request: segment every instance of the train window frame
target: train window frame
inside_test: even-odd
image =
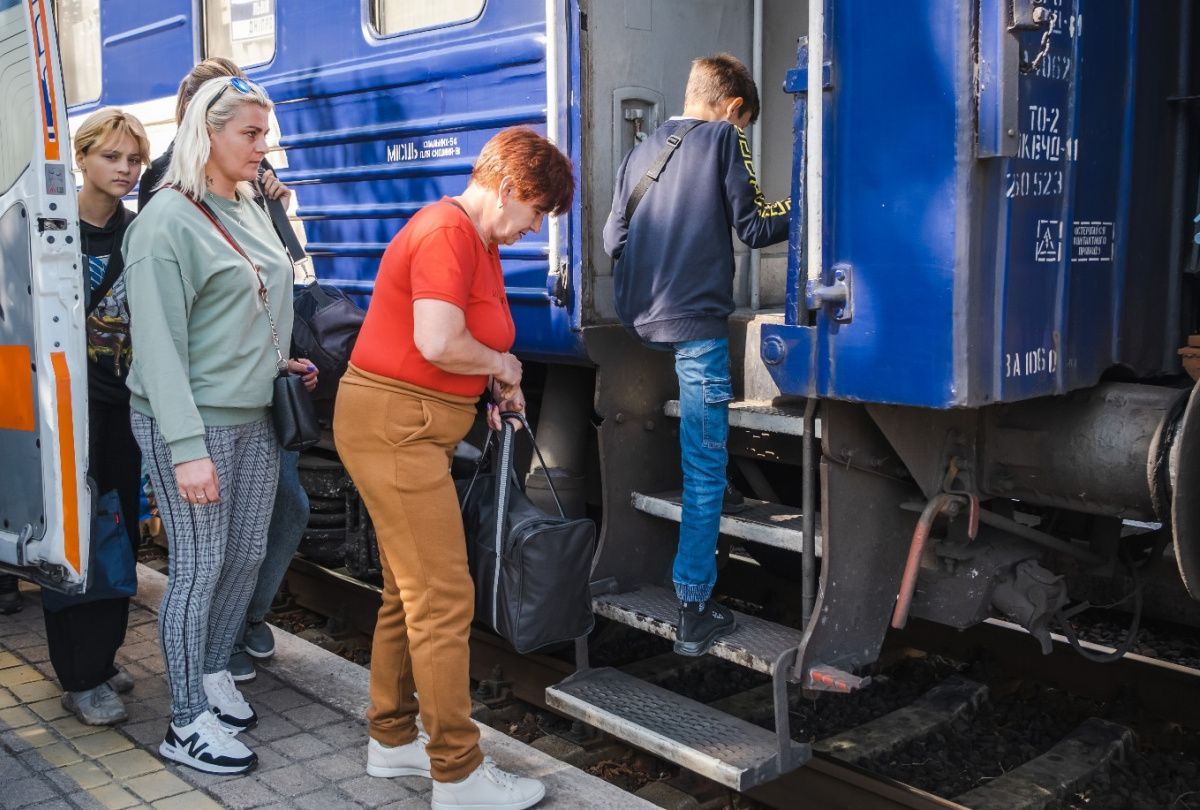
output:
[[[481,18],[491,0],[458,0],[458,2],[477,4],[475,12],[470,16],[433,21],[418,27],[405,28],[387,32],[381,30],[377,24],[378,10],[387,0],[365,0],[363,7],[363,16],[366,27],[373,37],[382,40],[413,35],[434,30],[473,23]],[[431,9],[448,4],[439,0],[415,0],[423,3]]]
[[[64,93],[67,106],[71,107],[98,103],[103,93],[103,76],[102,39],[100,25],[100,0],[52,0],[55,25],[60,47]],[[94,21],[94,37],[88,35],[86,42],[82,36],[77,39],[74,24],[70,25],[70,30],[63,27],[66,16],[61,11],[66,4],[81,7],[89,6],[95,12],[89,15]],[[94,85],[95,93],[75,95],[75,89],[84,86],[90,89]],[[82,61],[75,58],[80,54],[80,44],[89,52]],[[79,81],[79,76],[87,76],[89,81],[83,84]],[[94,56],[91,62],[86,58]]]
[[[221,57],[229,59],[244,70],[267,65],[274,61],[278,53],[279,37],[279,0],[198,0],[198,26],[199,44],[202,58]],[[232,13],[234,5],[251,5],[256,2],[266,2],[270,4],[271,12],[270,50],[266,57],[243,61],[233,51],[232,26]],[[231,17],[229,28],[225,29],[229,36],[229,52],[220,51],[211,44],[210,21],[221,14],[222,6],[228,6]]]

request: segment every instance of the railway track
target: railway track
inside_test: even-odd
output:
[[[975,808],[979,810],[1054,807],[1070,795],[1084,793],[1093,778],[1129,755],[1136,739],[1130,727],[1092,716],[1064,731],[1059,741],[999,777],[980,776],[977,784],[950,800],[881,774],[890,756],[926,746],[934,752],[938,745],[954,745],[955,733],[993,699],[987,685],[952,674],[939,680],[918,695],[901,699],[895,708],[827,736],[823,731],[802,740],[813,743],[814,757],[806,766],[745,794],[733,794],[686,775],[661,780],[651,791],[664,807],[690,797],[697,807],[794,807],[797,795],[814,807],[881,808]],[[1058,643],[1051,656],[1041,657],[1032,639],[1018,629],[995,622],[961,633],[914,620],[908,631],[890,636],[885,660],[894,663],[918,655],[968,661],[982,649],[1004,662],[1004,682],[1031,681],[1093,701],[1132,700],[1149,716],[1200,730],[1200,708],[1177,696],[1199,693],[1200,671],[1134,655],[1113,664],[1093,664]],[[545,689],[573,672],[572,662],[550,655],[518,655],[495,636],[477,631],[472,634],[472,674],[485,707],[478,719],[511,721],[514,729],[535,713],[546,712]],[[646,653],[620,667],[644,680],[674,687],[684,681],[707,683],[713,694],[698,698],[736,716],[769,727],[773,710],[767,680],[711,658],[689,659],[659,652],[650,641]],[[334,619],[335,625],[368,635],[373,629],[380,596],[378,588],[298,558],[288,575],[288,586],[297,605]],[[592,765],[599,774],[620,758],[611,745],[595,752],[600,736],[577,727],[540,747],[573,764]],[[811,734],[805,717],[819,718],[823,710],[814,704],[810,715],[797,695],[792,721],[798,735]],[[648,638],[621,626],[636,638]]]

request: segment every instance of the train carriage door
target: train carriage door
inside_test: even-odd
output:
[[[85,582],[92,499],[85,483],[87,423],[84,279],[80,260],[77,215],[60,59],[49,0],[0,0],[0,566],[70,592]]]

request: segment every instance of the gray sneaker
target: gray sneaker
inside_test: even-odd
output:
[[[275,651],[275,643],[270,626],[261,621],[248,621],[242,642],[247,653],[254,658],[266,659],[271,657]]]
[[[117,674],[111,677],[107,682],[110,687],[119,694],[123,694],[131,691],[134,687],[135,683],[132,676],[125,667],[119,667]]]
[[[256,670],[251,659],[244,649],[236,649],[231,655],[227,667],[234,682],[241,683],[253,681],[256,677]]]
[[[121,699],[108,683],[104,682],[92,689],[76,692],[64,692],[61,698],[62,705],[68,710],[74,712],[79,721],[88,725],[109,725],[121,722],[127,719],[127,712]]]

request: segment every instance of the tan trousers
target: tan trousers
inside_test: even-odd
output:
[[[449,469],[457,443],[466,435],[474,420],[476,399],[433,391],[364,372],[351,366],[341,381],[336,404],[334,429],[338,453],[366,504],[376,529],[384,579],[383,598],[373,639],[368,717],[370,737],[388,745],[404,745],[415,739],[417,711],[430,738],[427,748],[433,779],[445,782],[463,779],[482,763],[478,729],[470,718],[469,635],[474,598],[458,501]]]

